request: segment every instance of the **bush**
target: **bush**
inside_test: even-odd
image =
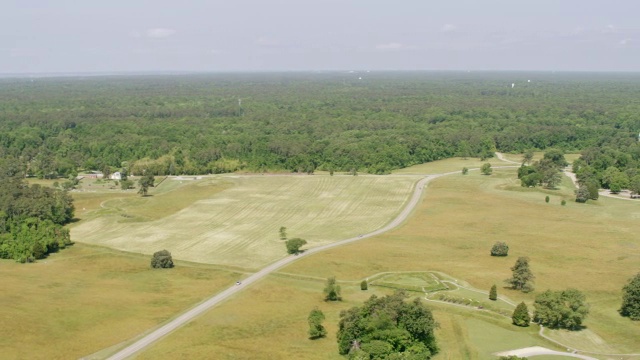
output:
[[[566,200],[563,199],[561,202],[561,205],[564,206],[566,205]]]
[[[496,242],[493,246],[491,250],[491,256],[507,256],[508,254],[509,249],[508,245],[504,242]]]
[[[586,203],[590,198],[590,193],[588,188],[584,186],[580,186],[580,187],[576,192],[576,199],[575,201],[579,203]]]
[[[545,198],[545,202],[548,203],[549,203],[550,199],[551,198],[547,195]]]
[[[462,170],[462,175],[467,175],[469,170],[468,169],[467,167],[463,167]]]
[[[170,268],[174,267],[171,254],[169,251],[165,250],[160,250],[162,251],[155,252],[151,260],[151,267],[154,268]]]
[[[368,284],[366,280],[363,280],[360,285],[361,290],[368,290]]]
[[[490,163],[486,163],[482,165],[481,169],[481,173],[484,175],[491,175],[493,170],[492,171],[491,165]]]
[[[497,287],[495,284],[491,287],[489,295],[489,299],[495,301],[497,300]]]

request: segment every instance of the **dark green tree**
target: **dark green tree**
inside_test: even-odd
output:
[[[497,286],[494,284],[491,288],[489,294],[489,299],[495,301],[497,300]]]
[[[549,203],[550,199],[551,198],[547,195],[546,197],[545,195],[545,202],[548,203]]]
[[[132,188],[134,184],[133,181],[126,179],[128,180],[121,180],[120,185],[122,190],[127,190]]]
[[[508,255],[509,247],[505,242],[496,242],[492,247],[490,252],[491,256],[506,256]]]
[[[148,192],[149,187],[153,187],[154,185],[155,179],[153,174],[149,172],[147,172],[147,174],[142,176],[139,180],[139,184],[140,188],[138,192],[140,194],[144,196],[146,196]]]
[[[467,167],[463,167],[462,170],[462,175],[467,175],[469,170]]]
[[[530,149],[524,152],[523,157],[522,165],[529,164],[530,164],[533,159],[534,153],[534,151]]]
[[[322,311],[316,308],[309,313],[308,319],[309,329],[308,333],[310,339],[316,339],[321,338],[326,336],[327,332],[325,328],[321,323],[326,319]]]
[[[173,264],[171,253],[166,250],[160,250],[162,251],[155,252],[152,257],[151,262],[151,268],[170,268],[174,267],[174,262]]]
[[[342,300],[341,295],[341,287],[337,284],[336,279],[335,277],[331,277],[329,278],[328,278],[324,289],[323,292],[325,296],[325,301],[340,301]]]
[[[493,170],[492,171],[491,165],[490,163],[486,163],[481,166],[481,173],[484,175],[491,175]]]
[[[300,248],[306,244],[307,244],[307,241],[303,239],[299,238],[294,238],[287,240],[285,243],[287,251],[290,254],[298,254],[301,252]]]
[[[628,188],[632,195],[636,195],[640,194],[640,175],[636,175],[630,178],[630,179]]]
[[[363,280],[360,285],[361,290],[368,290],[368,284],[367,280]]]
[[[512,277],[504,281],[513,288],[511,289],[527,292],[533,291],[533,279],[535,278],[531,271],[529,267],[529,257],[519,257],[516,262],[515,265],[511,268],[512,272]]]
[[[286,227],[282,226],[281,226],[279,230],[279,232],[280,240],[285,241],[287,240]]]
[[[518,304],[512,315],[512,324],[523,327],[528,327],[531,319],[526,304],[522,302]]]
[[[628,282],[623,288],[623,296],[621,308],[619,310],[620,314],[631,319],[636,321],[640,320],[640,272],[633,277]]]
[[[577,290],[573,289],[569,289],[562,291],[554,291],[548,290],[536,296],[534,303],[534,321],[540,324],[553,328],[561,328],[571,330],[577,330],[581,328],[583,320],[589,312],[589,306],[585,302],[586,298],[584,294]]]
[[[340,313],[339,329],[337,333],[339,353],[344,355],[357,356],[365,356],[364,359],[430,359],[438,350],[434,332],[438,325],[435,321],[431,312],[418,298],[411,302],[405,302],[406,296],[404,292],[399,292],[380,298],[372,296],[360,307],[355,307]]]

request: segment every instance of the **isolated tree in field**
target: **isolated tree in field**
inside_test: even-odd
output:
[[[310,339],[316,339],[321,338],[326,336],[327,332],[325,328],[321,323],[326,319],[322,311],[316,308],[310,312],[308,317],[309,331],[308,331]]]
[[[288,254],[297,254],[301,252],[300,248],[306,244],[307,242],[306,240],[299,238],[294,238],[287,240],[285,243],[287,250]]]
[[[138,192],[138,193],[144,195],[142,196],[146,196],[148,192],[148,188],[154,186],[155,179],[153,175],[149,173],[149,174],[142,176],[139,180],[139,184],[140,188]]]
[[[545,198],[545,202],[548,203],[549,203],[550,199],[551,198],[547,195]]]
[[[337,284],[336,279],[335,277],[331,277],[327,279],[326,285],[323,291],[325,296],[325,301],[340,301],[342,300],[341,295],[341,289],[339,285]]]
[[[573,289],[569,289],[562,291],[554,291],[548,290],[536,296],[534,303],[534,321],[540,324],[553,328],[562,328],[570,330],[576,330],[580,328],[584,319],[589,312],[589,307],[585,302],[586,298],[584,294],[577,290]]]
[[[491,165],[490,163],[486,163],[482,165],[481,169],[481,173],[484,175],[490,175],[492,174],[492,170]]]
[[[623,288],[623,296],[622,305],[619,311],[621,315],[637,321],[640,320],[640,272],[633,277],[628,282]]]
[[[287,240],[286,227],[282,226],[279,230],[280,240],[284,241]]]
[[[469,170],[467,167],[463,167],[462,170],[462,175],[467,175]]]
[[[495,301],[497,300],[497,286],[494,284],[491,288],[489,294],[489,299]]]
[[[506,256],[508,255],[509,247],[505,242],[497,242],[492,246],[491,251],[491,256]]]
[[[367,280],[363,280],[360,285],[361,290],[368,290],[368,284]]]
[[[523,157],[522,165],[529,164],[530,164],[533,158],[534,154],[533,150],[528,150],[524,152]]]
[[[151,267],[154,268],[170,268],[174,267],[171,254],[169,251],[165,250],[160,250],[162,251],[155,252],[151,260]]]
[[[512,323],[518,326],[525,327],[529,326],[531,320],[530,315],[528,311],[528,308],[524,302],[520,302],[522,303],[518,304],[512,315]]]
[[[576,197],[575,201],[579,203],[586,203],[590,198],[590,194],[589,190],[587,186],[581,185],[576,191]]]
[[[504,281],[510,285],[512,289],[521,291],[525,292],[529,292],[533,290],[533,282],[534,276],[531,271],[529,267],[529,257],[519,257],[516,262],[514,266],[511,268],[512,272],[512,277]]]

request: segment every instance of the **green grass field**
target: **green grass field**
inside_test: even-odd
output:
[[[0,276],[2,280],[2,293],[0,300],[0,344],[2,350],[1,359],[72,359],[81,357],[130,339],[167,320],[211,295],[231,285],[243,275],[208,265],[178,262],[176,268],[169,270],[154,270],[149,267],[150,257],[141,255],[120,252],[100,247],[77,244],[36,263],[27,265],[7,260],[0,260]]]
[[[368,291],[360,291],[360,280],[376,276],[401,287],[431,285],[427,273],[484,291],[498,283],[498,294],[515,302],[526,301],[530,307],[537,292],[574,287],[584,292],[592,309],[582,332],[544,331],[551,338],[584,350],[615,353],[640,352],[640,323],[621,318],[616,311],[620,304],[620,290],[629,277],[640,271],[640,242],[638,238],[640,211],[637,203],[605,198],[585,204],[574,203],[573,186],[566,176],[558,190],[520,188],[514,169],[496,170],[492,176],[454,174],[431,182],[421,204],[401,227],[385,234],[304,258],[252,286],[144,351],[136,358],[204,358],[235,359],[339,359],[335,338],[340,310],[359,305],[372,294],[382,295],[394,290],[373,284]],[[237,235],[239,255],[217,267],[186,263],[166,273],[148,270],[149,257],[79,244],[45,260],[50,266],[60,257],[58,268],[45,271],[60,277],[62,286],[44,286],[44,262],[29,266],[0,261],[0,271],[8,280],[0,320],[10,320],[0,342],[11,358],[23,358],[19,344],[35,343],[32,359],[48,353],[50,358],[79,357],[122,342],[178,314],[239,277],[224,264],[255,268],[277,256],[260,253],[285,250],[278,238],[278,227],[287,226],[289,237],[304,237],[318,245],[328,237],[314,238],[314,234],[331,234],[336,241],[381,226],[397,213],[418,176],[228,176],[192,181],[166,181],[147,198],[110,191],[74,193],[79,221],[72,229],[73,240],[114,246],[111,241],[126,243],[136,239],[149,239],[148,249],[127,248],[131,251],[151,252],[166,246],[184,240],[203,247],[206,235],[226,231],[262,235]],[[563,349],[537,336],[538,326],[522,329],[511,325],[509,319],[488,311],[429,302],[440,325],[437,335],[442,351],[435,359],[495,359],[495,352],[530,346]],[[529,256],[536,279],[536,291],[526,295],[500,286],[518,256]],[[437,173],[475,167],[474,160],[451,159],[406,169],[404,174]],[[327,317],[328,338],[312,341],[306,338],[308,312],[318,306]],[[344,303],[322,302],[324,279],[335,275],[343,288]],[[488,256],[494,241],[507,241],[511,252],[505,259]],[[454,289],[451,293],[481,300],[484,294]],[[162,242],[152,235],[164,232],[184,235]],[[381,216],[388,203],[396,208]],[[338,218],[345,228],[333,226]],[[210,258],[225,257],[212,251]],[[167,273],[168,282],[156,277]],[[171,296],[162,295],[166,286]],[[411,297],[425,295],[411,291]],[[40,322],[36,327],[20,326]],[[56,336],[46,338],[50,329]]]
[[[154,196],[118,198],[102,202],[100,210],[81,215],[84,219],[72,228],[73,241],[109,246],[120,250],[149,254],[160,249],[168,249],[177,259],[250,268],[258,268],[286,255],[285,247],[278,234],[278,229],[285,225],[289,237],[300,237],[309,241],[307,247],[317,246],[375,230],[390,221],[402,208],[418,177],[408,176],[222,176],[196,181],[186,181],[168,180],[150,193]],[[171,191],[164,190],[171,186]]]
[[[391,271],[441,271],[468,282],[476,288],[488,290],[493,283],[499,284],[510,275],[509,268],[518,256],[530,256],[538,291],[574,287],[584,291],[591,306],[591,313],[585,323],[588,331],[572,333],[570,338],[549,331],[550,336],[576,347],[590,345],[586,350],[606,352],[639,352],[640,324],[620,317],[616,311],[620,303],[620,289],[629,277],[636,273],[640,259],[637,220],[640,216],[640,209],[633,203],[608,199],[590,204],[577,204],[570,200],[565,207],[560,205],[560,199],[572,200],[572,185],[565,180],[559,190],[522,189],[515,180],[515,170],[501,170],[488,177],[473,173],[467,176],[457,175],[439,179],[430,184],[423,203],[404,226],[384,235],[315,255],[288,266],[282,272],[319,277],[334,276],[355,288],[358,280],[379,272]],[[287,318],[298,318],[289,322],[280,317],[280,323],[262,332],[255,329],[255,323],[269,323],[269,319],[284,310],[262,303],[259,296],[248,293],[242,294],[225,306],[215,309],[191,326],[177,332],[144,354],[144,358],[168,351],[192,350],[195,343],[199,345],[199,352],[226,350],[229,358],[249,356],[226,340],[246,333],[249,326],[255,330],[266,358],[288,358],[303,354],[300,358],[321,358],[307,352],[314,349],[327,359],[335,355],[334,333],[330,329],[328,339],[318,343],[301,338],[285,342],[286,336],[294,336],[292,328],[297,328],[302,337],[306,329],[305,317],[314,306],[323,306],[319,300],[323,282],[303,283],[299,282],[273,288],[274,292],[286,294],[287,303],[296,305],[287,309]],[[464,308],[460,309],[444,304],[433,304],[440,325],[439,336],[443,350],[437,359],[491,359],[494,352],[536,345],[562,350],[536,335],[537,327],[519,329],[511,325],[509,319]],[[200,321],[236,314],[246,308],[257,309],[262,310],[234,323],[234,330],[228,329],[225,335],[210,333],[206,336],[197,334],[205,331]],[[501,258],[489,257],[490,245],[499,240],[507,241],[511,248],[509,257]],[[524,294],[499,287],[499,294],[531,305],[536,293]],[[353,290],[353,295],[345,294],[345,299],[360,301],[361,293]],[[315,294],[308,288],[303,295],[298,292],[305,287],[315,286]],[[335,318],[328,317],[327,326],[335,326]],[[552,200],[548,205],[543,199],[549,193]]]

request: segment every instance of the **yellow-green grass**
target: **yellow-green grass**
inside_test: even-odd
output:
[[[160,249],[167,249],[177,258],[192,261],[253,268],[258,268],[286,255],[285,246],[279,238],[279,228],[285,225],[289,237],[300,237],[306,239],[309,247],[321,245],[372,231],[383,226],[400,212],[419,177],[411,176],[258,176],[220,176],[191,182],[169,191],[161,192],[163,186],[173,186],[181,181],[168,179],[148,197],[138,197],[106,201],[93,217],[74,226],[71,234],[74,241],[103,245],[122,250],[149,254]]]
[[[474,288],[488,289],[494,284],[501,285],[503,280],[510,276],[510,269],[518,256],[530,256],[532,270],[536,276],[536,292],[526,294],[499,287],[498,292],[518,302],[524,300],[531,306],[536,294],[547,289],[576,288],[586,293],[592,311],[584,324],[618,352],[640,352],[640,324],[620,317],[617,312],[621,299],[621,289],[628,279],[640,270],[640,240],[637,235],[639,231],[640,208],[634,202],[602,198],[595,202],[580,204],[574,203],[573,186],[566,177],[559,190],[526,189],[519,186],[513,170],[496,170],[492,176],[484,176],[474,173],[464,176],[456,174],[431,182],[423,201],[412,217],[400,228],[372,239],[323,252],[288,266],[283,272],[322,276],[336,275],[340,279],[360,279],[374,272],[397,271],[441,271],[459,279],[467,280]],[[510,255],[504,258],[488,256],[491,245],[497,241],[506,241],[510,247]],[[552,200],[545,204],[544,198],[548,194]],[[566,206],[559,205],[562,199],[568,200]]]
[[[457,171],[461,171],[465,166],[469,169],[480,168],[484,163],[489,163],[493,166],[518,166],[515,164],[511,164],[503,161],[495,157],[482,161],[477,158],[465,158],[467,159],[456,157],[458,158],[453,158],[442,160],[416,165],[402,169],[394,170],[392,174],[401,174],[405,175],[410,174],[437,174]]]
[[[507,160],[518,162],[522,162],[523,156],[523,154],[515,154],[503,153],[503,157]],[[578,153],[568,153],[570,154],[565,154],[564,156],[567,161],[567,162],[571,163],[577,159],[582,155]],[[544,155],[544,152],[534,152],[533,161],[536,161],[542,159]]]
[[[323,281],[312,281],[272,276],[250,288],[173,333],[140,354],[136,359],[175,358],[206,359],[215,354],[215,359],[345,359],[337,353],[336,335],[340,311],[355,306],[359,306],[372,295],[382,296],[390,292],[382,288],[371,288],[367,291],[361,291],[358,284],[341,284],[344,302],[324,302],[322,294]],[[494,359],[491,353],[528,346],[541,345],[556,349],[553,345],[535,335],[537,328],[525,329],[515,327],[491,315],[437,304],[429,303],[440,326],[436,333],[442,352],[434,359]],[[322,310],[326,317],[324,324],[328,331],[327,338],[310,341],[307,337],[307,316],[314,307]]]
[[[32,264],[19,264],[9,260],[0,260],[0,277],[2,281],[2,294],[0,300],[0,344],[3,359],[72,359],[81,357],[130,339],[143,332],[158,325],[220,290],[231,285],[243,275],[207,265],[178,262],[174,269],[153,270],[149,267],[150,257],[120,252],[100,247],[77,244]]]

